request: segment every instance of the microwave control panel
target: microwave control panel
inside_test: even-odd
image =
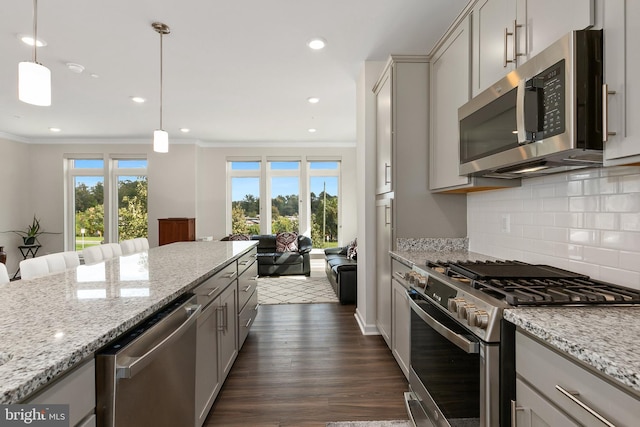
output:
[[[561,134],[565,131],[566,120],[565,115],[565,61],[562,60],[527,82],[525,100],[526,122],[525,126],[530,140],[535,141]]]

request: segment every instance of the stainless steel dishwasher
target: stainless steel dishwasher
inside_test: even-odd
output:
[[[196,320],[201,308],[193,294],[186,294],[152,315],[124,335],[104,348],[96,357],[97,416],[99,427],[140,427],[149,426],[194,427]]]

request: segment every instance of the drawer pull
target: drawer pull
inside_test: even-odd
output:
[[[259,275],[257,275],[255,276],[250,278],[247,280],[257,281],[257,280],[259,277]]]
[[[243,292],[248,292],[251,288],[253,286],[249,285],[247,287],[243,289]]]
[[[517,404],[515,400],[511,400],[510,402],[511,410],[511,427],[517,427],[517,411],[523,411],[524,407],[517,406]]]
[[[248,329],[249,328],[251,323],[253,319],[251,318],[249,318],[247,322],[244,326],[244,327]]]
[[[222,276],[227,279],[231,279],[237,275],[237,271],[234,271],[229,273],[225,276]]]
[[[397,272],[393,273],[401,279],[404,280],[404,274],[402,272],[396,271]]]
[[[249,260],[245,260],[239,263],[239,264],[243,266],[247,265],[250,261]]]
[[[567,391],[562,387],[558,385],[554,387],[568,398],[586,411],[601,422],[607,426],[612,427],[616,426],[610,422],[605,418],[593,409],[576,397],[580,394],[574,391]]]
[[[219,287],[216,287],[210,291],[206,296],[209,297],[213,295],[214,293],[218,291]]]
[[[259,304],[256,304],[253,310],[256,312],[258,311]]]

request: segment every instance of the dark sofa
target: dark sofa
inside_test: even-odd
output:
[[[326,268],[325,269],[327,276],[336,293],[341,304],[355,304],[357,295],[357,259],[347,257],[349,246],[330,248],[325,249]]]
[[[250,240],[258,240],[257,252],[258,270],[259,276],[288,275],[303,275],[310,276],[311,271],[310,262],[310,252],[312,248],[312,242],[310,238],[300,234],[297,239],[298,247],[298,252],[276,252],[276,235],[253,235]]]

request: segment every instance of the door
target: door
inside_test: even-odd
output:
[[[391,319],[392,303],[390,264],[390,257],[389,252],[392,248],[392,215],[393,199],[389,198],[376,201],[376,239],[377,243],[376,252],[376,326],[390,348],[392,344],[391,337],[392,317]]]
[[[218,322],[218,349],[219,371],[219,376],[222,382],[226,378],[234,362],[238,352],[237,341],[237,282],[235,279],[219,297],[219,305],[217,308],[219,318]]]
[[[196,356],[196,374],[195,417],[197,426],[201,426],[204,422],[213,403],[219,391],[221,384],[218,369],[217,335],[218,331],[218,311],[219,301],[217,298],[203,310],[197,321]]]
[[[511,0],[482,0],[475,5],[472,12],[473,26],[473,92],[474,96],[493,84],[515,68],[513,47],[515,38],[520,33],[514,34],[515,10],[515,3]]]
[[[470,179],[465,176],[459,176],[459,149],[458,108],[469,100],[470,92],[470,80],[469,76],[470,68],[470,21],[468,16],[460,24],[450,37],[448,41],[435,55],[431,64],[431,122],[429,188],[433,190],[468,184]]]
[[[393,68],[391,67],[383,76],[381,81],[376,88],[376,151],[377,155],[376,164],[376,194],[382,194],[393,190],[392,177],[394,172],[392,165],[393,124],[392,115],[392,78]]]

